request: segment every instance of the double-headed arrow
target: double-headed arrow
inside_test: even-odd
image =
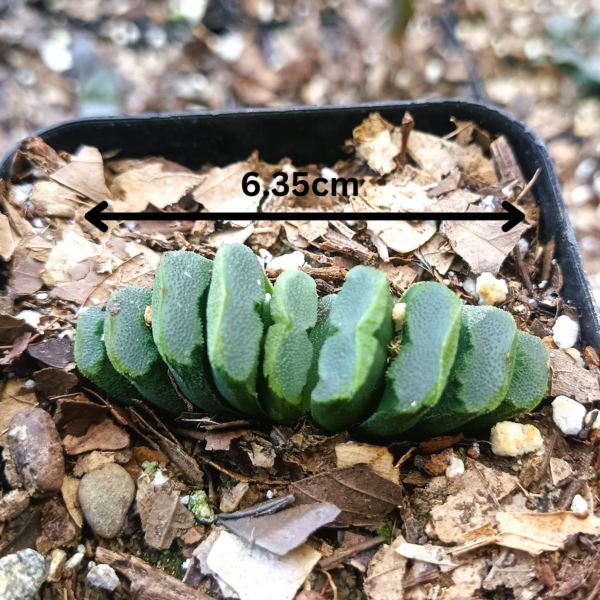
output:
[[[505,221],[502,230],[508,232],[523,220],[525,216],[523,212],[513,205],[506,201],[501,203],[506,212],[407,212],[403,213],[389,212],[270,212],[263,213],[249,212],[154,212],[150,213],[142,212],[129,213],[123,212],[104,212],[108,205],[107,201],[103,201],[87,212],[84,217],[93,225],[105,233],[108,228],[104,221],[161,221],[170,220],[174,221],[219,220],[235,221],[256,220],[324,220],[337,219],[368,220],[407,220],[411,221],[432,220],[489,221]]]

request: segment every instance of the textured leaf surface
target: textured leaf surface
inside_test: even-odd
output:
[[[152,332],[154,341],[161,356],[171,371],[182,393],[193,403],[204,411],[228,415],[236,414],[220,399],[213,381],[206,349],[205,332],[206,303],[211,276],[213,262],[192,252],[180,251],[164,255],[157,268],[152,297]]]
[[[116,371],[109,360],[103,339],[104,331],[105,311],[99,307],[92,307],[80,313],[78,317],[74,349],[75,361],[80,372],[91,381],[116,399],[128,404],[134,398],[139,396],[137,389],[122,375]]]
[[[258,366],[262,348],[265,312],[268,308],[265,295],[272,292],[272,288],[252,249],[242,245],[224,244],[216,253],[207,304],[207,330],[208,354],[215,383],[221,394],[236,408],[254,416],[264,417],[266,413],[259,404],[256,390]]]
[[[186,405],[177,395],[168,376],[168,368],[160,356],[152,338],[152,334],[145,321],[145,309],[151,304],[152,292],[148,289],[137,287],[127,287],[118,289],[112,292],[107,303],[104,331],[107,354],[114,368],[133,383],[140,393],[149,401],[169,411],[177,414],[186,410]]]
[[[366,432],[382,435],[392,435],[400,433],[415,425],[421,416],[438,402],[445,388],[456,354],[461,321],[462,304],[458,296],[441,284],[434,282],[423,282],[411,286],[401,300],[406,306],[405,319],[401,349],[386,373],[387,382],[383,398],[377,410],[362,426]]]
[[[516,326],[513,318],[509,313],[494,307],[480,307],[464,306],[457,355],[445,392],[435,407],[428,412],[412,430],[416,435],[429,437],[450,431],[468,422],[477,416],[494,410],[506,396],[514,367],[517,341]]]
[[[516,352],[515,365],[507,396],[495,410],[476,418],[468,424],[468,429],[474,431],[491,427],[499,422],[508,420],[520,414],[534,410],[543,398],[548,384],[548,373],[547,362],[550,357],[550,353],[544,344],[539,338],[524,332],[517,331],[518,342]]]
[[[330,430],[342,430],[359,422],[367,416],[374,400],[382,385],[388,351],[387,347],[393,337],[393,328],[391,316],[392,302],[385,273],[370,267],[358,266],[351,270],[331,310],[330,323],[337,331],[325,341],[320,355],[318,369],[319,381],[312,393],[311,408],[313,416],[318,423]]]
[[[318,383],[318,363],[322,348],[327,338],[334,334],[336,329],[332,326],[330,316],[332,307],[338,295],[329,295],[319,298],[317,312],[317,322],[309,334],[309,339],[313,349],[311,365],[308,372],[307,381],[303,394],[302,403],[305,412],[310,410],[312,392]]]
[[[316,325],[318,300],[315,281],[308,275],[300,271],[289,270],[282,273],[276,281],[270,305],[270,315],[273,322],[266,334],[263,370],[266,381],[265,395],[263,404],[270,416],[281,422],[292,422],[305,414],[302,405],[302,393],[307,383],[308,372],[312,363],[313,349],[307,331]]]

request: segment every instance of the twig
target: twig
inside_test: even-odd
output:
[[[157,416],[152,409],[139,399],[133,399],[136,406],[144,410],[147,414],[151,416],[158,427],[163,430],[169,439],[178,445],[181,445],[177,438],[173,434],[164,424]]]
[[[556,245],[554,237],[546,245],[544,248],[542,269],[541,276],[541,281],[549,281],[552,267],[552,262],[554,258],[555,248]]]
[[[187,407],[188,411],[193,412],[194,408],[193,404],[182,394],[170,370],[168,370],[167,373],[175,391],[179,398],[183,400]]]
[[[600,580],[599,580],[594,587],[586,599],[587,600],[596,600],[596,599],[600,593]]]
[[[232,478],[245,483],[258,483],[266,485],[289,485],[291,481],[277,480],[272,480],[264,481],[260,479],[251,477],[247,477],[232,471],[199,454],[197,457],[200,461],[226,474]]]
[[[218,516],[218,522],[222,521],[235,520],[243,518],[252,517],[264,516],[272,514],[280,510],[293,503],[295,499],[293,495],[288,495],[283,497],[270,500],[249,508],[231,513],[223,513]]]
[[[330,557],[321,560],[318,564],[323,569],[328,569],[339,565],[345,560],[354,556],[360,552],[382,544],[386,542],[386,538],[382,536],[378,536],[355,545],[345,550],[339,550]]]
[[[531,189],[535,183],[541,171],[542,170],[538,168],[530,180],[522,190],[519,194],[515,200],[515,203],[519,202]]]
[[[547,450],[544,455],[544,459],[540,467],[534,480],[535,485],[533,491],[535,492],[539,491],[540,486],[542,477],[544,476],[550,464],[557,435],[556,432],[551,439]]]
[[[151,439],[147,436],[133,423],[124,420],[116,411],[113,406],[109,401],[105,399],[96,392],[88,388],[82,387],[81,388],[83,391],[91,395],[96,397],[102,404],[110,408],[111,414],[116,418],[118,422],[125,426],[127,426],[134,430],[141,437],[147,441],[154,450],[159,450],[159,446]]]
[[[333,592],[333,600],[337,600],[338,598],[338,591],[333,579],[330,573],[324,569],[315,569],[325,574],[327,576],[328,580]]]
[[[526,271],[521,252],[518,242],[515,246],[515,255],[518,266],[524,283],[530,295],[535,299],[534,289],[529,276]]]
[[[586,483],[583,479],[575,479],[569,484],[562,494],[561,499],[557,507],[560,510],[568,510],[574,498],[582,489]]]

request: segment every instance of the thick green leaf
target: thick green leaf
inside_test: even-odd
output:
[[[105,312],[101,307],[92,307],[78,314],[74,351],[75,361],[80,372],[87,378],[110,395],[126,404],[132,404],[132,399],[141,396],[136,388],[122,375],[115,370],[108,357],[104,341],[104,332]]]
[[[480,415],[494,410],[506,396],[514,368],[517,342],[516,325],[511,314],[495,307],[480,307],[464,306],[457,355],[446,389],[440,400],[417,424],[408,435],[425,436],[435,436],[454,430]]]
[[[336,328],[332,326],[330,318],[331,310],[337,295],[333,294],[319,298],[318,302],[317,317],[317,323],[310,333],[309,338],[313,349],[311,365],[308,372],[307,383],[303,392],[302,405],[305,412],[310,411],[312,393],[318,382],[318,364],[321,351],[326,339],[335,333]]]
[[[329,430],[342,430],[361,421],[372,411],[373,403],[382,387],[389,344],[393,337],[392,302],[385,273],[371,267],[359,266],[349,271],[342,289],[331,310],[330,321],[336,332],[326,339],[320,354],[318,369],[319,381],[312,393],[311,402],[311,411],[316,421]]]
[[[289,270],[280,274],[275,284],[272,298],[270,302],[270,315],[273,321],[267,332],[265,344],[263,371],[266,382],[263,404],[269,415],[275,420],[286,423],[293,422],[305,414],[302,405],[302,394],[307,382],[308,372],[312,362],[313,348],[309,338],[308,331],[315,326],[317,318],[317,306],[318,302],[315,281],[304,272]]]
[[[540,339],[527,333],[519,331],[517,332],[518,342],[516,353],[515,366],[507,395],[500,405],[494,410],[470,421],[467,425],[468,431],[477,431],[490,428],[498,422],[505,421],[523,413],[532,411],[538,406],[545,394],[548,383],[548,373],[547,362],[550,356],[547,348]]]
[[[145,309],[151,304],[152,292],[148,289],[137,287],[128,287],[118,289],[112,292],[107,303],[104,331],[107,354],[115,370],[127,378],[147,400],[177,415],[187,409],[185,403],[177,394],[168,375],[168,368],[160,356],[152,338],[152,334],[145,321]]]
[[[383,397],[375,413],[360,428],[371,434],[392,435],[400,433],[415,425],[421,417],[437,403],[445,388],[455,357],[458,343],[462,311],[462,304],[458,296],[441,284],[434,282],[416,283],[408,289],[401,301],[406,307],[401,349],[386,373],[387,383]]]
[[[253,416],[262,417],[267,416],[257,399],[257,375],[263,340],[264,322],[268,309],[266,294],[273,291],[272,287],[252,250],[244,245],[234,244],[224,244],[216,253],[207,304],[207,332],[208,354],[215,383],[219,391],[234,407]]]
[[[163,255],[157,268],[152,298],[152,330],[154,342],[161,356],[171,371],[181,391],[187,399],[204,411],[225,415],[233,415],[237,414],[220,397],[213,381],[205,343],[205,326],[206,304],[213,262],[192,252],[178,251]]]

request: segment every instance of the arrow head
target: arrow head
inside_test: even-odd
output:
[[[502,201],[502,207],[508,212],[508,218],[506,222],[502,225],[502,229],[504,232],[508,232],[525,219],[525,214],[519,209],[508,201]]]
[[[102,221],[103,212],[108,206],[108,202],[102,201],[90,210],[85,214],[85,219],[91,224],[100,230],[100,231],[105,232],[108,230],[108,226]]]

